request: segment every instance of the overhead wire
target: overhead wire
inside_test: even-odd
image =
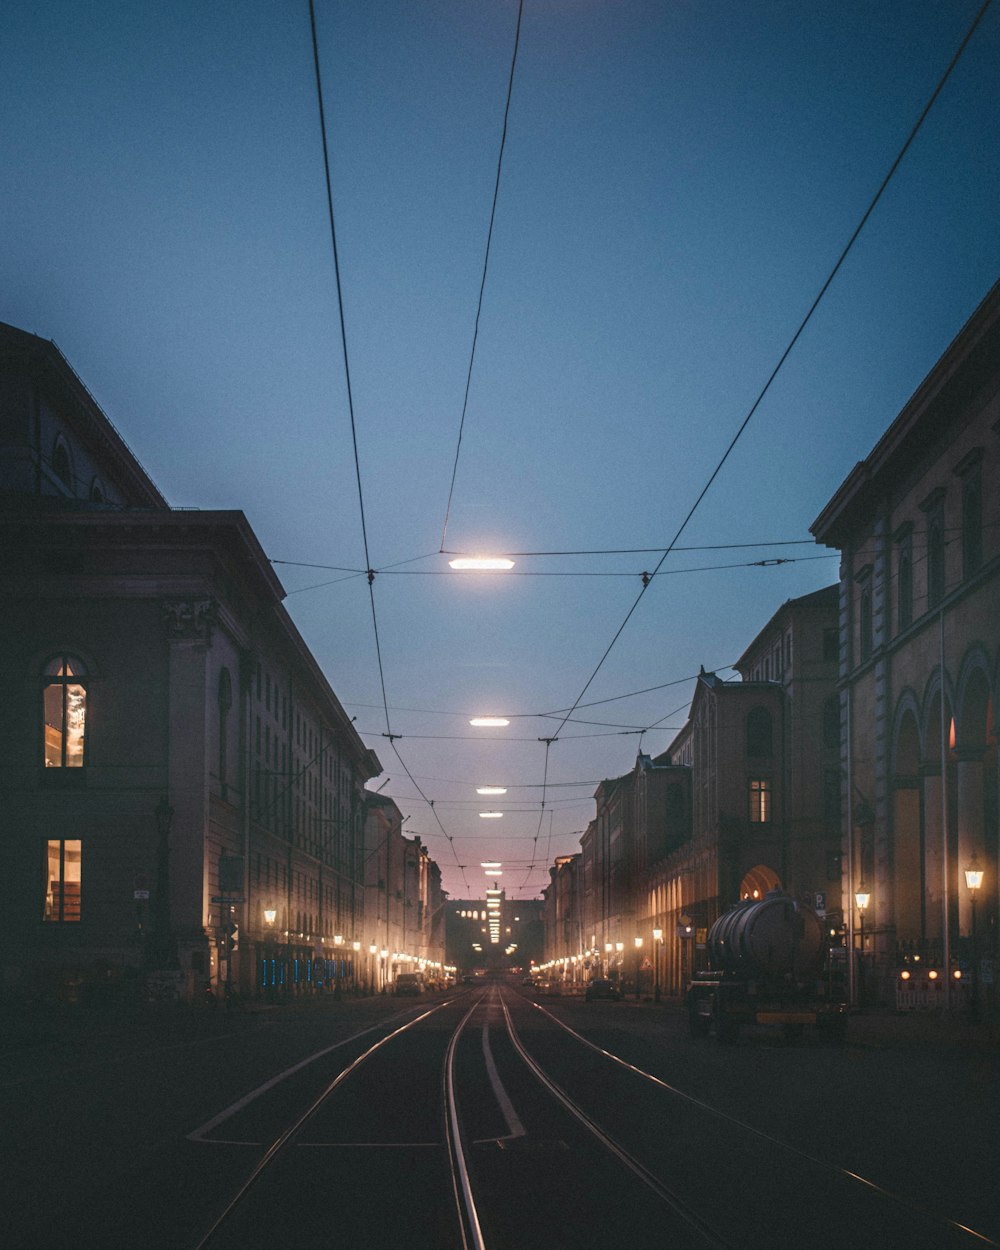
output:
[[[352,388],[335,219],[329,156],[329,148],[324,106],[314,0],[309,0],[310,25],[323,155],[328,214],[336,284],[341,343],[351,428],[357,488],[374,638],[386,726],[386,734],[401,766],[417,790],[422,794],[420,786],[410,775],[408,767],[396,748],[390,718],[374,591],[375,574],[370,557]],[[444,828],[434,810],[433,801],[424,797],[443,832]]]
[[[979,10],[869,204],[818,292],[720,459],[698,494],[667,548],[661,556],[649,579],[644,578],[642,587],[566,717],[568,719],[595,679],[627,626],[652,581],[657,575],[732,453],[835,278],[921,128],[930,111],[993,0],[985,0]]]
[[[513,51],[509,74],[507,92],[491,210],[470,355],[465,385],[463,403],[450,485],[447,500],[441,542],[442,550],[445,544],[449,522],[470,390],[492,242],[503,160],[506,143],[509,116],[518,51],[523,10],[523,0],[519,0]]]

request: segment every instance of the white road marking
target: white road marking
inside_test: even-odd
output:
[[[483,1025],[482,1040],[484,1056],[487,1071],[492,1088],[508,1128],[509,1138],[518,1138],[526,1135],[526,1131],[516,1112],[508,1095],[500,1080],[489,1043],[489,1023]]]

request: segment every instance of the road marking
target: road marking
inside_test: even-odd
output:
[[[492,1088],[508,1128],[508,1139],[526,1136],[526,1131],[516,1112],[508,1095],[501,1082],[493,1057],[489,1042],[489,1026],[487,1022],[483,1027],[482,1040],[486,1068]]]

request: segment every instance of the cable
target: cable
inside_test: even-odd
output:
[[[645,581],[639,593],[567,716],[567,721],[600,671],[624,630],[649,586],[670,554],[728,459],[812,317],[887,187],[992,1],[984,2],[879,187],[819,291],[718,463],[687,513],[669,546],[663,553],[649,580]]]
[[[385,710],[387,730],[391,730],[389,716],[373,586],[375,575],[370,558],[352,389],[336,231],[321,75],[316,26],[314,0],[309,0],[310,23],[324,166],[330,232],[335,275],[341,340],[352,440],[362,534],[370,596],[372,621],[377,660]]]
[[[442,550],[446,539],[449,521],[469,395],[489,260],[495,219],[512,92],[519,42],[523,5],[523,0],[519,0],[513,53],[511,62],[493,198],[471,349],[452,475],[446,507],[441,543]]]

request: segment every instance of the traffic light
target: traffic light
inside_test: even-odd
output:
[[[234,921],[227,926],[228,945],[230,952],[237,950],[239,945],[239,927]]]

